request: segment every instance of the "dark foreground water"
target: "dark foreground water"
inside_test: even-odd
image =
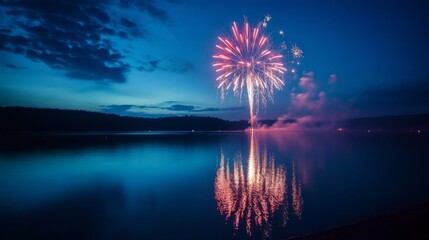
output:
[[[375,216],[407,209],[429,201],[429,139],[427,135],[414,133],[303,133],[295,132],[273,133],[237,133],[173,133],[83,134],[24,136],[1,136],[0,155],[0,239],[248,239],[286,239],[291,236],[321,231],[341,225],[350,224]]]

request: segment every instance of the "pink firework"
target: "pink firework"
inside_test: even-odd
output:
[[[283,75],[287,70],[282,62],[283,55],[272,49],[269,37],[262,33],[261,22],[255,28],[249,27],[249,23],[245,20],[241,32],[235,21],[232,26],[232,36],[218,37],[219,42],[216,46],[219,51],[218,54],[214,55],[215,62],[213,66],[218,74],[217,80],[219,88],[221,92],[221,98],[223,99],[226,91],[232,89],[235,95],[241,99],[243,88],[247,90],[250,113],[251,125],[253,125],[260,104],[266,106],[267,98],[273,101],[273,93],[274,89],[280,90],[284,86]]]

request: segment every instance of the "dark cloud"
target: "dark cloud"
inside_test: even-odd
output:
[[[127,16],[120,15],[116,18],[112,18],[112,13],[105,11],[113,4],[118,4],[118,1],[102,0],[85,0],[81,1],[67,0],[0,0],[0,4],[10,21],[0,24],[0,50],[21,54],[36,62],[42,62],[53,68],[64,71],[66,76],[79,79],[108,82],[125,82],[127,73],[131,67],[126,63],[124,54],[116,48],[110,39],[113,35],[124,39],[145,38],[146,30]],[[120,0],[120,6],[137,7],[143,10],[152,17],[165,22],[169,21],[168,14],[158,6],[158,2],[149,0],[137,1],[130,1]],[[143,71],[154,71],[158,66],[159,60],[152,60],[145,66],[138,67]],[[186,72],[186,67],[170,66],[178,72]]]
[[[137,26],[137,24],[136,23],[132,21],[127,18],[123,18],[125,17],[121,18],[120,23],[124,26],[128,28],[136,28]]]
[[[220,108],[202,108],[196,109],[192,112],[213,112],[230,111],[237,111],[246,110],[249,108],[246,106],[241,106],[239,107]]]
[[[155,18],[161,21],[166,22],[170,21],[169,17],[168,16],[165,11],[158,8],[155,5],[151,4],[142,4],[137,6],[140,7],[140,8],[147,11],[151,17]],[[147,0],[146,2],[148,2]]]
[[[9,15],[15,30],[11,31],[3,28],[0,32],[0,49],[6,51],[24,55],[36,62],[42,62],[55,69],[65,71],[65,75],[72,78],[97,81],[125,82],[126,74],[129,70],[129,65],[124,62],[124,57],[107,38],[113,35],[125,37],[124,33],[114,30],[110,23],[112,21],[108,14],[102,9],[107,2],[91,0],[83,1],[59,0],[54,1],[44,0],[4,0],[0,4],[8,9],[6,13]],[[133,36],[139,35],[135,32],[135,25],[132,30],[127,33]]]
[[[190,71],[194,68],[194,64],[193,63],[186,60],[176,59],[170,59],[162,61],[154,56],[148,55],[146,56],[145,56],[143,61],[141,61],[141,65],[139,67],[135,68],[140,71],[152,72],[159,69],[164,71],[176,73],[183,74]]]
[[[104,112],[115,113],[120,112],[124,112],[128,110],[135,105],[109,105],[107,106],[101,106],[100,109]]]
[[[202,107],[194,105],[184,104],[178,101],[168,101],[155,105],[113,105],[101,106],[100,109],[103,112],[108,113],[112,113],[120,115],[137,116],[160,116],[160,115],[152,112],[159,110],[165,110],[169,114],[160,114],[162,115],[193,114],[198,114],[210,112],[212,113],[215,112],[238,111],[246,110],[248,107],[232,107],[222,108],[206,107]]]
[[[186,105],[176,104],[165,108],[163,109],[174,111],[182,111],[193,112],[195,108],[195,106],[190,105]]]
[[[19,66],[18,66],[14,64],[9,63],[4,65],[6,66],[6,67],[17,70],[25,69],[27,67]]]
[[[304,72],[302,76],[293,84],[298,84],[291,89],[286,110],[284,114],[277,118],[273,124],[269,126],[262,124],[262,128],[266,130],[283,130],[294,131],[312,128],[329,128],[331,123],[348,116],[350,108],[334,95],[328,94],[333,87],[337,83],[336,74],[331,74],[327,83],[328,89],[323,90],[319,81],[316,80],[314,72]]]
[[[106,23],[110,22],[111,19],[110,18],[107,14],[107,13],[96,7],[92,7],[88,8],[88,11],[91,12],[92,16],[93,16],[99,20],[100,21],[104,23]]]
[[[123,7],[129,8],[136,7],[140,10],[146,13],[151,17],[155,19],[165,23],[170,24],[173,22],[166,11],[157,6],[158,3],[159,5],[160,0],[120,0],[120,5]],[[179,4],[179,1],[175,0],[167,0],[167,2],[177,5]]]
[[[178,0],[167,0],[167,2],[177,5],[180,5],[181,2]]]
[[[146,30],[142,29],[138,24],[128,18],[122,17],[119,22],[119,23],[127,29],[127,32],[123,31],[119,33],[123,38],[128,38],[127,34],[132,36],[135,37],[142,37],[146,34]],[[124,37],[125,36],[127,37]]]
[[[163,10],[154,5],[154,1],[152,0],[141,0],[135,2],[135,5],[140,9],[147,12],[152,18],[165,22],[171,21],[166,12],[166,11]]]
[[[145,56],[143,61],[141,61],[141,66],[137,67],[136,69],[140,71],[152,72],[158,69],[160,60],[150,55],[146,55],[148,56]]]
[[[199,112],[214,112],[229,111],[233,111],[244,110],[248,108],[246,107],[239,107],[219,108],[215,108],[211,107],[207,108],[203,108],[198,106],[190,105],[174,104],[168,107],[161,107],[159,108],[173,111],[184,111],[196,113]]]
[[[172,111],[179,111],[192,112],[195,108],[195,106],[187,105],[176,104],[165,108],[164,109]]]
[[[13,32],[9,29],[0,29],[0,33],[5,34],[10,34]]]

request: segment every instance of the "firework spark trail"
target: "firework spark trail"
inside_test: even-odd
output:
[[[222,37],[218,37],[219,43],[215,46],[219,50],[218,54],[214,55],[215,62],[213,66],[218,74],[217,80],[218,82],[218,87],[221,91],[221,98],[223,99],[226,91],[232,89],[235,96],[241,98],[244,88],[246,88],[249,105],[251,126],[253,126],[260,104],[265,106],[267,101],[267,96],[272,102],[274,89],[280,90],[284,86],[283,75],[287,70],[282,61],[283,55],[272,49],[269,37],[263,34],[262,29],[270,18],[258,24],[255,28],[251,28],[246,19],[241,30],[235,21],[232,26],[232,36]]]

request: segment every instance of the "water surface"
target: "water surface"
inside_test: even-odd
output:
[[[321,231],[342,225],[355,223],[374,216],[403,210],[429,201],[429,180],[426,176],[429,169],[428,137],[424,134],[408,133],[322,133],[300,132],[267,133],[233,132],[204,133],[177,132],[173,133],[124,133],[46,134],[11,136],[1,135],[0,158],[0,239],[35,238],[56,239],[286,239],[291,236]]]

